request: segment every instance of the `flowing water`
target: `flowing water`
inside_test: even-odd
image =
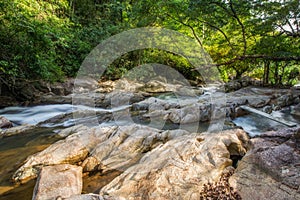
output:
[[[267,118],[253,114],[249,114],[235,119],[233,121],[236,125],[241,127],[248,133],[250,137],[254,137],[259,135],[264,132],[269,131],[274,131],[285,128],[289,128],[288,127],[282,124]],[[274,117],[285,120],[285,121],[294,122],[300,124],[300,116],[298,116],[290,114],[290,108],[286,108],[280,111],[274,111],[270,114]]]

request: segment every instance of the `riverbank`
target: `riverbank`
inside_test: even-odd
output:
[[[239,106],[246,105],[277,115],[286,109],[288,113],[279,116],[285,118],[293,113],[291,120],[298,120],[297,116],[300,91],[293,89],[277,89],[248,86],[226,94],[219,87],[189,87],[178,84],[165,84],[160,79],[142,84],[122,80],[121,82],[108,82],[90,86],[78,84],[74,94],[60,95],[47,94],[43,97],[47,103],[51,102],[52,107],[47,105],[34,107],[6,109],[6,113],[20,114],[18,123],[13,120],[17,126],[27,121],[33,124],[10,128],[2,132],[0,155],[2,159],[11,159],[13,165],[5,165],[0,168],[2,197],[8,199],[28,193],[25,199],[31,199],[32,193],[35,199],[56,198],[60,196],[67,199],[90,199],[94,198],[113,199],[128,198],[139,199],[143,198],[150,199],[164,198],[169,199],[195,199],[213,197],[223,195],[231,199],[250,199],[249,194],[255,190],[259,191],[260,199],[268,199],[274,195],[279,199],[299,197],[298,169],[299,153],[299,128],[289,129],[264,119],[252,118],[240,109]],[[253,172],[267,180],[268,192],[264,192],[266,186],[260,185]],[[232,124],[232,120],[241,127],[256,126],[256,131],[245,128],[246,132]],[[72,104],[59,104],[72,102],[77,109],[71,110]],[[17,185],[11,185],[8,180],[12,180]],[[245,183],[253,186],[250,188],[245,187]],[[247,121],[237,122],[244,117]],[[288,159],[279,159],[283,155]],[[95,193],[90,196],[85,193]],[[32,121],[29,116],[33,114]],[[25,153],[20,153],[21,148]],[[259,150],[263,146],[263,151]]]

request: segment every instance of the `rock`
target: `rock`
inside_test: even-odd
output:
[[[143,86],[143,88],[141,88],[142,91],[152,93],[160,93],[173,91],[173,89],[167,88],[167,84],[157,80],[153,80],[151,81],[150,81]]]
[[[107,197],[107,199],[104,195],[104,197],[96,194],[83,194],[81,195],[75,195],[68,198],[64,198],[63,200],[120,200],[117,198],[111,198]]]
[[[63,140],[61,140],[53,144],[44,150],[38,153],[27,158],[24,164],[16,171],[12,177],[13,181],[22,183],[27,181],[36,177],[40,170],[43,166],[63,164],[64,163],[75,164],[84,160],[87,156],[94,148],[96,145],[102,141],[105,141],[109,135],[113,133],[116,129],[116,127],[100,127],[90,129],[82,130],[69,136]]]
[[[98,166],[100,163],[95,157],[91,156],[87,158],[87,160],[86,158],[82,164],[83,172],[92,172],[98,170]]]
[[[272,110],[277,111],[281,110],[282,108],[280,106],[276,105],[273,104],[272,106]]]
[[[293,102],[294,100],[292,95],[290,94],[285,94],[283,95],[278,98],[277,97],[277,101],[276,99],[277,103],[276,105],[283,107],[288,106],[292,104],[293,104]]]
[[[299,82],[293,86],[293,89],[298,90],[300,90],[300,82]]]
[[[237,80],[233,80],[235,81],[231,81],[225,84],[224,86],[225,92],[231,92],[241,89],[239,88],[243,88],[242,87],[241,83]]]
[[[21,81],[16,81],[14,88],[15,92],[15,96],[17,100],[21,102],[30,101],[34,101],[39,96],[39,92],[34,86],[33,82],[32,82],[25,80],[19,80]]]
[[[159,145],[145,154],[138,163],[125,170],[123,173],[103,188],[100,190],[100,195],[106,195],[113,198],[124,199],[200,199],[200,188],[205,184],[219,180],[226,167],[233,165],[229,155],[245,155],[247,146],[247,136],[245,132],[241,130],[231,130],[222,132],[218,134],[202,134],[200,135],[192,134],[180,136]]]
[[[46,94],[41,96],[40,99],[40,103],[43,104],[72,104],[72,97],[71,95],[65,96],[55,95],[52,93],[48,93]]]
[[[276,199],[280,200],[287,199],[300,199],[300,194],[299,189],[300,181],[299,177],[300,171],[299,165],[300,157],[300,129],[290,129],[288,130],[283,130],[276,132],[268,132],[263,134],[258,138],[251,139],[252,147],[242,159],[239,163],[234,175],[229,180],[231,186],[237,190],[238,190],[243,199]]]
[[[170,114],[168,115],[168,119],[174,123],[180,124],[184,124],[201,121],[208,121],[210,118],[210,111],[211,113],[210,106],[208,105],[201,105],[195,104],[193,105],[187,106],[180,109],[172,109],[170,110]]]
[[[103,81],[99,82],[98,87],[95,91],[95,92],[104,93],[108,93],[112,92],[115,88],[116,82],[114,81],[109,80],[107,81]]]
[[[294,115],[300,116],[300,103],[294,106],[291,106],[291,114]]]
[[[13,126],[12,122],[11,122],[6,118],[2,116],[0,116],[0,128],[11,128]]]
[[[53,84],[55,85],[51,85],[51,92],[55,94],[56,95],[60,96],[64,96],[65,94],[65,90],[63,86],[58,84]]]
[[[19,104],[17,100],[13,97],[7,96],[1,96],[0,94],[0,108],[2,108],[12,106],[17,106]]]
[[[173,108],[177,108],[181,106],[177,103],[173,103],[160,99],[153,97],[151,97],[137,103],[135,103],[132,105],[132,109],[136,111],[146,110],[150,110],[150,112],[156,110],[167,110]]]
[[[248,98],[248,102],[250,106],[256,108],[260,108],[265,106],[270,103],[271,99],[271,97],[267,96],[263,96],[259,97],[256,97]]]
[[[57,134],[61,137],[66,137],[74,133],[78,132],[89,129],[85,126],[80,124],[80,125],[73,126],[62,130]]]
[[[47,166],[42,168],[36,183],[33,194],[33,200],[47,200],[52,199],[67,198],[71,196],[81,194],[83,182],[82,184],[82,168],[77,166],[66,164],[61,164],[63,165]]]
[[[93,78],[89,77],[79,77],[81,78],[76,78],[74,82],[74,92],[77,93],[85,93],[93,91],[98,88],[98,81]]]
[[[10,128],[3,131],[2,130],[2,135],[3,137],[7,137],[16,135],[25,133],[36,128],[36,126],[28,124],[23,124],[23,125]]]
[[[239,81],[241,83],[242,87],[246,87],[252,84],[252,81],[250,77],[246,76],[242,77]]]
[[[273,108],[271,107],[273,106],[266,106],[261,110],[264,112],[269,114],[272,113]]]
[[[145,98],[142,94],[138,93],[134,93],[122,91],[119,91],[117,90],[106,95],[105,98],[100,107],[109,107],[114,108],[122,106],[128,106],[134,103],[139,102],[145,99]]]
[[[239,107],[238,106],[235,110],[235,117],[238,117],[243,116],[249,114],[248,112],[243,109]]]
[[[94,163],[100,163],[100,169],[103,171],[108,171],[113,169],[122,170],[127,168],[137,162],[144,152],[148,151],[156,147],[157,145],[169,140],[170,139],[181,135],[188,134],[188,132],[183,130],[171,131],[165,131],[161,133],[160,130],[140,125],[134,124],[129,126],[120,126],[115,134],[103,142],[98,144],[91,154],[92,157],[96,158],[98,162]],[[95,168],[96,166],[95,164],[94,166],[90,166],[90,168]]]

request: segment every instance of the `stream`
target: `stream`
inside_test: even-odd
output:
[[[99,113],[108,113],[117,112],[125,110],[130,106],[111,109],[95,108],[84,106],[74,106],[70,104],[55,104],[53,105],[43,105],[28,107],[8,107],[0,110],[0,116],[3,116],[10,120],[16,126],[24,124],[39,125],[34,129],[23,134],[10,137],[5,137],[0,139],[0,157],[1,161],[0,166],[0,199],[31,199],[31,197],[34,185],[34,180],[28,183],[19,187],[15,187],[10,180],[11,176],[27,157],[48,147],[48,146],[62,138],[57,136],[57,132],[62,129],[76,124],[76,121],[72,117],[72,112],[78,110],[87,110]],[[287,128],[283,125],[276,122],[253,114],[249,114],[235,119],[233,121],[236,125],[241,127],[252,137],[256,136],[263,132],[271,130],[277,130],[281,128]],[[279,111],[274,111],[272,115],[279,118],[298,123],[300,123],[300,117],[296,117],[290,114],[290,109],[288,108]],[[54,122],[48,120],[54,117],[66,114],[70,114],[71,117],[68,118],[62,122]],[[162,95],[157,98],[172,102],[176,100],[172,95]],[[162,129],[176,129],[180,126],[170,123],[165,123]],[[132,119],[135,123],[146,124],[150,122],[140,120],[138,115],[133,115]],[[203,122],[199,124],[198,132],[202,132],[206,130],[209,124]],[[100,125],[110,125],[115,122],[109,120]],[[125,124],[128,122],[126,121],[119,121],[119,123]],[[84,188],[85,191],[90,192],[88,188]],[[151,126],[155,127],[155,122]],[[85,119],[76,119],[80,121]],[[105,179],[110,177],[104,176]]]

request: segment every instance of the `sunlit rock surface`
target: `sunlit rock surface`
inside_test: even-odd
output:
[[[69,197],[75,195],[81,194],[82,188],[82,167],[66,164],[61,164],[63,165],[47,166],[42,168],[37,181],[35,187],[32,200],[45,200],[60,199]]]

